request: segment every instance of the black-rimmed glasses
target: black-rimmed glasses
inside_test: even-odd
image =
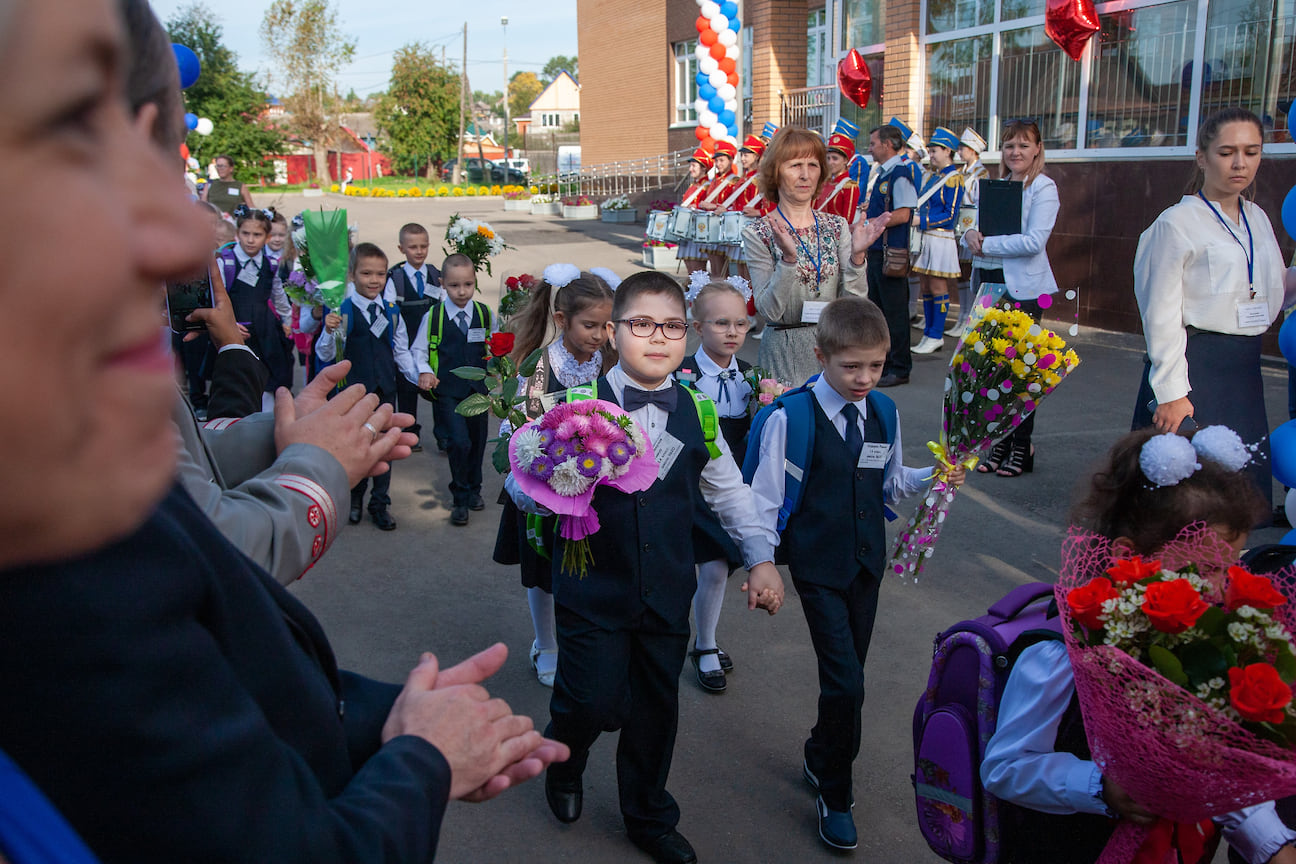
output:
[[[679,321],[657,322],[650,319],[639,318],[631,319],[617,319],[615,323],[628,325],[633,335],[640,338],[651,338],[656,330],[660,329],[666,338],[672,340],[679,340],[684,338],[687,332],[687,324]]]

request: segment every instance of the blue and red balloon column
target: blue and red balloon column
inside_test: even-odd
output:
[[[741,115],[738,93],[738,65],[740,58],[738,4],[732,0],[717,3],[713,0],[698,0],[700,14],[696,22],[699,39],[697,50],[698,68],[697,80],[698,92],[695,107],[698,123],[696,135],[704,148],[711,151],[718,140],[738,140]]]

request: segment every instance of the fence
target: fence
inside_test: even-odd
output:
[[[821,132],[825,140],[830,135],[838,117],[836,84],[780,91],[780,112],[781,126],[794,125]]]
[[[532,183],[538,185],[557,183],[563,195],[611,196],[635,194],[680,185],[682,168],[692,151],[685,149],[655,156],[594,165],[582,165],[578,172],[560,175],[552,171],[544,173],[537,172],[532,162]]]

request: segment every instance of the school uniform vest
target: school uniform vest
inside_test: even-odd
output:
[[[452,369],[470,365],[484,368],[486,347],[484,342],[469,343],[466,335],[460,329],[454,317],[442,302],[433,303],[429,315],[445,316],[441,328],[441,340],[437,350],[439,384],[435,391],[436,395],[462,399],[473,393],[486,393],[484,382],[470,381],[453,374]],[[477,304],[473,302],[469,307],[469,329],[488,327],[489,322],[483,322]],[[437,326],[437,318],[433,317],[428,324],[434,333]]]
[[[734,417],[718,416],[720,430],[729,446],[735,461],[740,467],[743,463],[746,449],[746,437],[751,425],[751,415],[745,412],[742,416]],[[689,355],[684,360],[676,373],[694,374],[696,381],[702,374],[698,368],[696,355]],[[737,362],[739,374],[743,375],[752,368],[751,364],[738,358]],[[735,388],[738,380],[730,383]],[[718,411],[721,406],[717,400],[716,405]]]
[[[393,304],[383,304],[388,326],[380,336],[373,335],[368,314],[362,311],[349,298],[341,305],[341,314],[347,316],[350,323],[344,347],[344,358],[351,361],[352,366],[347,375],[347,384],[362,383],[369,392],[381,392],[387,396],[395,396],[398,373],[393,350],[395,328],[399,313]]]
[[[878,579],[882,575],[886,550],[883,490],[885,468],[858,468],[847,444],[814,398],[814,446],[804,485],[804,494],[800,509],[790,517],[781,539],[797,580],[838,589],[845,589],[862,569]],[[869,411],[864,426],[865,443],[886,443],[885,431],[876,411]]]
[[[689,611],[696,584],[691,533],[679,527],[693,522],[694,500],[700,476],[710,458],[692,399],[682,386],[675,383],[676,409],[667,416],[666,431],[681,442],[684,448],[664,478],[660,476],[648,490],[627,495],[602,484],[595,492],[592,503],[602,528],[588,538],[593,561],[585,578],[561,570],[562,546],[553,553],[553,592],[556,603],[603,627],[614,628],[629,625],[647,608],[687,632]],[[612,389],[602,377],[597,383],[597,398],[616,403]]]
[[[250,335],[248,345],[261,359],[270,371],[266,392],[273,392],[279,386],[291,386],[293,378],[291,342],[284,335],[276,313],[271,304],[277,261],[263,251],[255,287],[237,280],[242,268],[233,247],[221,249],[217,255],[235,319],[246,324]]]
[[[907,178],[914,182],[915,193],[921,187],[921,178],[915,183],[912,173],[907,167],[910,163],[902,161],[878,177],[869,194],[865,215],[870,220],[886,212],[892,211],[894,198],[893,186],[896,179]],[[888,228],[870,248],[871,251],[881,251],[885,245],[894,248],[909,248],[909,227],[907,222],[903,224]]]
[[[390,269],[388,275],[394,286],[397,304],[411,340],[416,333],[423,319],[435,301],[431,293],[435,282],[439,281],[440,277],[439,271],[431,265],[426,265],[428,272],[425,278],[424,296],[420,297],[416,285],[411,281],[402,263]]]

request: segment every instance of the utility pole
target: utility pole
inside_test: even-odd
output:
[[[461,90],[459,132],[457,143],[457,149],[455,165],[453,172],[452,182],[457,185],[461,182],[463,171],[463,146],[465,126],[465,113],[468,99],[466,65],[467,43],[467,26],[466,21],[463,26],[463,50],[461,72]]]
[[[508,61],[507,47],[506,43],[508,16],[501,16],[501,25],[503,29],[504,37],[503,60],[504,86],[504,123],[503,138],[504,156],[506,169],[505,174],[505,181],[507,182],[509,151],[508,144],[510,120]]]

